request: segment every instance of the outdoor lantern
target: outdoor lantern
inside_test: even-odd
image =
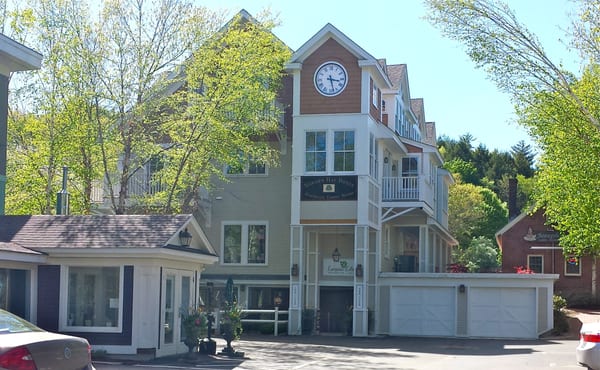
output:
[[[179,232],[179,234],[180,244],[185,247],[191,246],[190,245],[192,237],[192,236],[187,230],[187,228],[185,228],[185,229]]]
[[[355,273],[356,277],[362,277],[363,275],[363,268],[362,264],[357,264],[355,269]]]
[[[334,262],[339,262],[341,255],[337,247],[336,247],[332,254],[332,258]]]
[[[294,276],[298,276],[299,272],[299,270],[298,263],[297,265],[296,263],[292,265],[291,270],[291,275]]]
[[[459,287],[459,292],[461,293],[465,293],[466,288],[464,284],[460,284]]]
[[[275,296],[274,300],[274,304],[277,308],[278,307],[281,305],[282,301],[282,297],[278,294],[279,295]]]

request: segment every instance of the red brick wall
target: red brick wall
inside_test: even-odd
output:
[[[527,255],[543,255],[543,273],[559,275],[559,279],[555,282],[554,288],[555,292],[573,303],[578,300],[590,298],[592,290],[592,270],[593,258],[585,256],[581,260],[581,276],[565,276],[565,259],[561,249],[536,249],[531,247],[559,247],[558,242],[535,240],[526,240],[525,237],[528,233],[530,227],[533,234],[554,230],[545,224],[546,220],[542,211],[538,211],[532,215],[528,215],[520,220],[501,236],[500,242],[502,250],[502,264],[501,268],[503,273],[514,273],[517,266],[527,267]]]

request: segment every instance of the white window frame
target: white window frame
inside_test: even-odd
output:
[[[353,128],[336,128],[338,129],[318,130],[308,130],[304,131],[304,144],[303,149],[304,151],[303,162],[304,173],[309,174],[352,174],[356,172],[357,166],[357,155],[358,151],[357,130]],[[325,133],[325,169],[322,171],[313,171],[307,169],[306,150],[306,139],[307,133]],[[352,151],[346,150],[335,151],[335,134],[341,132],[353,132],[354,136],[354,142],[353,144],[354,148]],[[335,171],[335,153],[344,151],[344,153],[353,152],[354,156],[353,170],[347,171],[349,170]],[[323,151],[317,151],[320,153]]]
[[[220,246],[221,256],[220,261],[221,265],[230,266],[268,266],[268,253],[269,225],[268,221],[257,221],[254,220],[250,221],[223,221],[221,227],[221,241]],[[264,263],[249,263],[248,260],[248,230],[249,226],[265,226],[265,252]],[[241,226],[241,252],[240,262],[225,262],[225,226]]]
[[[544,256],[542,255],[535,255],[531,254],[533,255],[527,255],[527,267],[528,269],[533,271],[532,269],[531,268],[530,259],[533,257],[537,257],[541,258],[541,271],[535,271],[533,272],[538,273],[544,273]]]
[[[121,333],[123,325],[123,301],[124,279],[124,265],[108,265],[74,264],[72,265],[61,266],[60,294],[59,298],[60,302],[59,313],[59,331],[78,332],[111,333]],[[68,307],[69,271],[71,267],[84,268],[115,267],[119,269],[119,274],[118,321],[117,325],[113,327],[99,326],[76,326],[68,325]]]
[[[330,136],[328,130],[306,130],[304,134],[304,172],[309,173],[326,173],[328,169],[328,161],[330,157],[329,148],[330,143],[331,139],[328,137]],[[325,166],[324,170],[309,170],[307,167],[307,159],[306,159],[308,151],[307,150],[307,141],[306,141],[308,133],[325,133]],[[312,151],[309,153],[320,153],[324,152],[320,150],[318,151]]]
[[[375,108],[379,108],[379,91],[377,87],[373,81],[372,99],[372,103]]]
[[[332,130],[331,134],[332,138],[331,143],[332,141],[331,152],[331,162],[332,160],[331,166],[332,172],[337,173],[354,173],[356,170],[356,131],[349,129],[342,129],[338,130]],[[344,154],[344,156],[348,153],[352,153],[353,157],[352,170],[335,170],[335,157],[336,153],[340,153]],[[350,133],[348,132],[352,132],[353,137],[352,150],[345,149],[335,150],[335,135],[338,133],[344,133],[344,137],[346,137],[346,133]]]
[[[582,274],[582,261],[581,257],[569,256],[564,260],[564,275],[567,276],[581,276]],[[578,273],[573,273],[567,272],[567,267],[569,263],[568,260],[570,258],[577,258],[578,260],[578,265],[577,263],[578,269]]]
[[[249,170],[251,164],[256,164],[257,162],[250,159],[243,164],[242,173],[229,173],[230,166],[225,165],[223,173],[228,177],[264,177],[268,176],[268,165],[264,164],[264,173],[250,173]]]

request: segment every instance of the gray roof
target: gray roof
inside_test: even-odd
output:
[[[25,248],[135,248],[158,248],[166,246],[169,239],[185,226],[193,216],[187,215],[85,215],[81,216],[69,215],[60,216],[48,215],[16,215],[0,216],[0,243],[14,243]]]
[[[9,242],[0,242],[0,252],[10,252],[26,254],[37,255],[43,255],[43,253],[39,252],[26,248],[23,247],[15,243]]]

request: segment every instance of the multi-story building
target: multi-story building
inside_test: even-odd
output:
[[[248,166],[243,172],[229,175],[231,182],[222,184],[210,198],[210,220],[202,225],[213,245],[220,247],[218,264],[207,267],[202,278],[218,288],[231,276],[234,280],[240,302],[249,308],[273,308],[275,299],[289,310],[289,333],[294,334],[317,329],[321,332],[343,332],[352,321],[354,335],[367,335],[369,316],[375,317],[389,310],[380,303],[388,294],[380,284],[380,272],[445,272],[455,240],[448,232],[447,193],[453,177],[441,167],[443,162],[435,144],[435,123],[425,121],[423,99],[411,99],[406,65],[387,65],[385,61],[376,59],[332,25],[327,24],[294,53],[286,68],[290,76],[281,102],[289,107],[283,119],[290,135],[281,142],[281,167]]]

